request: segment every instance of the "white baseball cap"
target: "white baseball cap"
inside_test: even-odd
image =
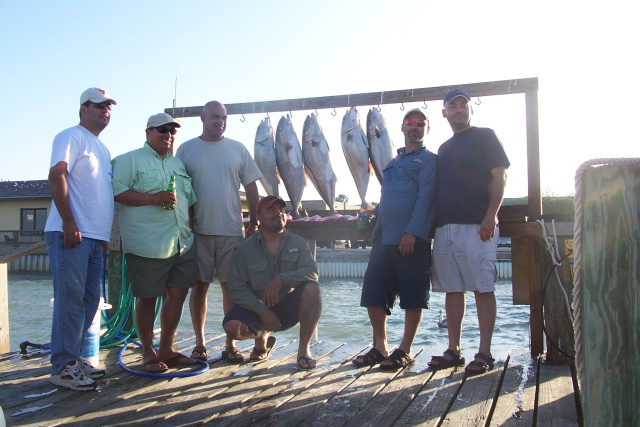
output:
[[[102,103],[109,100],[112,104],[117,105],[117,102],[109,96],[107,92],[103,89],[93,87],[95,88],[90,88],[86,90],[81,94],[80,101],[81,105],[88,101],[94,103]]]
[[[181,127],[179,120],[174,118],[170,115],[166,113],[159,113],[152,116],[148,119],[147,125],[147,129],[153,127],[158,127],[167,124],[172,123],[176,125],[176,127]]]

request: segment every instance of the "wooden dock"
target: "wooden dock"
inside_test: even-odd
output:
[[[430,372],[427,363],[435,349],[414,348],[416,359],[413,365],[397,372],[383,372],[378,367],[356,369],[351,360],[365,349],[365,343],[316,342],[311,351],[318,360],[317,368],[310,371],[299,370],[296,363],[297,342],[277,342],[269,362],[235,365],[216,359],[224,345],[224,336],[208,337],[210,369],[202,374],[180,378],[153,378],[131,374],[117,364],[120,347],[101,350],[101,365],[107,368],[107,376],[99,381],[98,391],[78,392],[54,386],[49,381],[50,365],[47,354],[34,350],[28,359],[12,353],[0,356],[0,404],[3,408],[7,426],[97,425],[160,425],[175,426],[204,424],[242,426],[250,425],[271,426],[405,426],[409,425],[442,426],[579,426],[577,404],[571,370],[568,366],[553,366],[531,358],[528,350],[493,351],[497,361],[496,368],[487,374],[466,378],[463,368]],[[139,350],[130,344],[121,357],[129,368],[138,369],[141,358]],[[189,355],[194,343],[192,337],[178,341],[177,347]],[[239,342],[242,351],[248,356],[253,342]],[[474,352],[465,353],[467,360],[471,360]]]

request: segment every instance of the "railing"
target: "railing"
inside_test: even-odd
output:
[[[36,231],[32,230],[27,231],[25,230],[0,230],[0,246],[6,246],[17,247],[24,245],[36,243],[44,240],[44,231],[40,230]]]

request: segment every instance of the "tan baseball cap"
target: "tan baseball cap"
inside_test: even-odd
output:
[[[117,102],[109,96],[105,89],[97,88],[89,88],[82,93],[80,99],[80,103],[81,105],[88,101],[94,103],[102,103],[109,100],[112,104],[117,105]]]
[[[172,123],[176,125],[176,127],[181,127],[179,120],[174,118],[170,115],[166,113],[160,113],[153,115],[148,119],[147,124],[147,129],[154,127],[158,127],[167,124]]]

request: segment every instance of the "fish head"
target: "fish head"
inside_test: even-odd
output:
[[[321,128],[317,120],[317,114],[312,113],[306,117],[303,129],[303,142],[307,144],[311,144],[315,147],[319,142],[322,132]]]
[[[343,117],[342,126],[342,133],[346,133],[353,129],[358,125],[360,121],[359,119],[359,115],[355,107],[351,107],[345,114]]]
[[[270,119],[266,116],[260,123],[257,130],[255,142],[261,145],[264,145],[270,142],[272,143],[273,129],[271,125]]]

